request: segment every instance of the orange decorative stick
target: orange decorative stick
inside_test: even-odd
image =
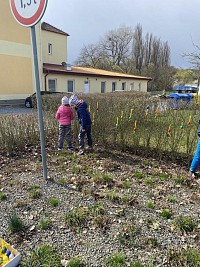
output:
[[[171,126],[169,126],[167,132],[168,137],[172,136],[171,135]]]
[[[190,114],[189,119],[187,124],[190,125],[191,123],[191,118],[192,116]]]

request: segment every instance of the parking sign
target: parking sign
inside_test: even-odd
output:
[[[21,25],[29,27],[34,25],[38,23],[42,17],[45,11],[47,5],[47,1],[49,0],[10,0],[10,6],[14,17]]]

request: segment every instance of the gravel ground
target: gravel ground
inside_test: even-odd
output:
[[[32,151],[29,155],[13,158],[2,157],[0,161],[0,181],[1,187],[0,192],[6,194],[6,200],[0,200],[1,216],[0,232],[2,236],[19,250],[22,256],[40,244],[46,243],[57,247],[62,259],[66,263],[73,257],[79,256],[85,262],[85,266],[95,267],[106,266],[105,259],[112,255],[119,252],[126,255],[127,266],[138,260],[144,264],[149,264],[153,261],[153,266],[159,267],[163,266],[191,266],[178,263],[178,255],[182,249],[187,250],[193,248],[199,251],[200,245],[200,191],[198,181],[192,181],[186,169],[175,164],[142,158],[128,153],[120,153],[116,151],[106,151],[96,148],[94,152],[83,155],[72,154],[64,151],[60,153],[53,151],[48,151],[48,183],[41,177],[42,169],[38,154]],[[25,232],[12,234],[8,228],[9,217],[14,211],[25,224]],[[177,227],[176,221],[181,216],[190,218],[195,224],[193,231],[186,231]],[[78,209],[84,211],[87,215],[84,221],[75,222],[70,224],[66,219],[66,215]],[[49,229],[40,229],[41,220],[47,218],[51,221]],[[34,198],[31,193],[37,184],[41,194]],[[59,200],[58,206],[53,207],[49,202],[50,197]],[[170,218],[161,217],[161,210],[170,210]],[[104,206],[102,211],[94,208],[100,205]],[[172,252],[176,255],[172,260]]]

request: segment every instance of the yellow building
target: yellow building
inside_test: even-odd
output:
[[[18,99],[23,98],[27,95],[32,93],[34,85],[32,75],[33,77],[33,68],[32,49],[31,42],[30,33],[28,29],[19,25],[12,16],[8,0],[0,0],[0,8],[1,12],[0,21],[0,64],[1,68],[0,75],[0,99]]]
[[[119,73],[101,70],[75,66],[70,66],[67,62],[67,40],[68,34],[47,23],[43,22],[36,25],[36,31],[37,47],[39,68],[41,91],[52,91],[78,93],[78,92],[93,93],[98,92],[100,93],[116,91],[126,91],[130,90],[147,92],[147,84],[150,78]],[[35,92],[35,81],[33,61],[33,57],[30,28],[24,27],[16,22],[11,12],[8,0],[0,0],[0,8],[1,12],[0,21],[0,62],[1,66],[0,77],[0,100],[23,99]]]

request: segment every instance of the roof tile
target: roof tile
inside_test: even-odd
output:
[[[69,36],[69,34],[51,25],[45,22],[42,22],[41,27],[42,30],[44,30],[60,34],[64,35]]]

